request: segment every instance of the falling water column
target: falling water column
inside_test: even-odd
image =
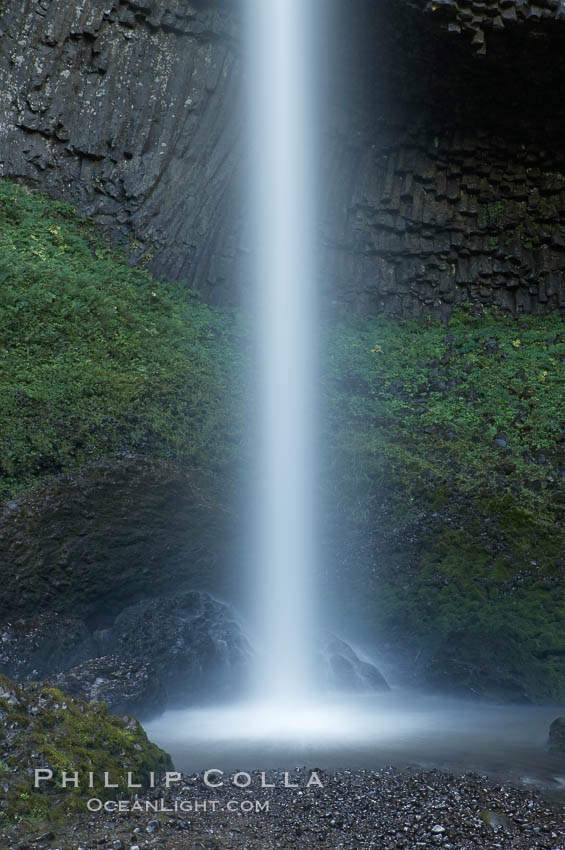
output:
[[[252,235],[259,344],[259,429],[254,587],[261,658],[257,686],[262,699],[304,701],[313,685],[313,636],[316,623],[313,578],[316,568],[317,324],[314,247],[315,189],[313,178],[316,146],[312,83],[316,59],[312,45],[313,4],[304,0],[248,0],[250,61],[248,67],[250,124]]]

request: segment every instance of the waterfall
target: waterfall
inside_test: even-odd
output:
[[[317,444],[317,329],[315,241],[315,113],[313,91],[312,3],[301,0],[248,0],[248,96],[250,127],[251,244],[255,260],[253,272],[258,334],[258,395],[257,508],[255,512],[254,599],[260,657],[256,689],[263,699],[304,698],[312,687],[314,633],[316,629],[314,576],[317,558],[316,462]]]
[[[319,597],[319,466],[317,458],[320,433],[319,390],[316,222],[318,189],[316,154],[321,148],[318,88],[319,58],[315,46],[330,0],[246,0],[247,112],[249,119],[249,164],[246,191],[251,212],[249,245],[252,258],[252,292],[257,342],[256,441],[248,557],[251,564],[241,590],[252,603],[256,652],[254,687],[244,700],[176,712],[170,711],[149,727],[153,736],[185,765],[206,764],[212,753],[225,762],[252,764],[257,769],[280,766],[315,745],[327,752],[339,741],[341,746],[370,735],[374,724],[372,703],[364,712],[363,703],[351,698],[351,679],[376,682],[374,667],[360,659],[348,645],[329,633],[320,641]],[[337,666],[338,678],[324,691],[323,652],[328,666]]]

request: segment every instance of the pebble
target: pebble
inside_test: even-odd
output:
[[[257,775],[255,798],[270,803],[270,812],[244,814],[226,808],[228,800],[249,800],[249,790],[227,787],[214,795],[219,805],[218,813],[187,817],[171,816],[156,820],[154,814],[128,813],[77,818],[69,824],[58,827],[56,838],[59,850],[77,850],[81,846],[90,849],[101,845],[116,850],[295,850],[429,850],[435,847],[454,850],[565,850],[565,818],[563,809],[534,790],[494,784],[487,777],[474,774],[454,775],[437,770],[403,770],[388,767],[377,770],[342,770],[331,774],[320,770],[323,787],[302,788],[301,793],[280,789],[260,789],[260,779]],[[0,848],[18,848],[18,839],[26,841],[26,850],[46,850],[45,844],[24,831],[24,827],[11,827],[7,833],[0,832]],[[192,800],[207,800],[210,793],[202,784],[201,777],[185,778]],[[161,787],[147,792],[147,799],[172,801],[188,795]],[[496,827],[485,822],[486,814],[501,819]]]

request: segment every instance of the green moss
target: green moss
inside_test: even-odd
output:
[[[560,316],[531,317],[528,322],[492,315],[479,320],[459,314],[447,325],[418,326],[414,323],[375,319],[333,329],[328,340],[328,376],[326,385],[331,439],[336,466],[345,478],[362,476],[369,489],[373,478],[397,476],[412,490],[421,488],[426,475],[435,489],[456,486],[459,493],[482,488],[511,496],[518,482],[520,505],[553,519],[552,494],[557,493],[562,452],[557,442],[564,430],[565,414],[558,389],[565,377],[565,329]],[[499,449],[492,440],[503,433],[508,446]],[[540,466],[535,456],[545,452],[546,462]]]
[[[240,431],[238,384],[232,378],[239,359],[237,318],[220,310],[212,310],[185,288],[153,280],[145,270],[132,268],[96,236],[89,222],[78,220],[72,208],[29,193],[26,189],[0,180],[0,434],[0,497],[13,496],[46,475],[78,468],[91,460],[132,451],[188,461],[207,470],[217,469],[233,460]]]
[[[565,326],[559,316],[516,319],[487,314],[478,320],[462,312],[445,325],[371,319],[333,329],[327,343],[328,367],[326,398],[329,441],[332,447],[328,484],[340,481],[333,494],[344,522],[359,538],[375,541],[366,568],[357,560],[347,581],[363,619],[376,625],[380,639],[433,650],[457,628],[502,633],[515,626],[522,635],[524,673],[533,699],[565,699],[565,663],[559,652],[565,627],[565,533],[562,520],[565,412],[559,389],[565,379]],[[384,506],[376,515],[374,505]]]
[[[562,521],[565,415],[561,389],[565,381],[565,327],[560,316],[509,318],[494,312],[477,318],[464,308],[448,324],[401,322],[376,317],[325,328],[323,374],[324,486],[339,516],[340,535],[356,534],[380,547],[378,572],[358,565],[350,578],[352,595],[367,621],[422,645],[442,641],[457,624],[497,629],[520,621],[529,656],[561,646],[565,609],[559,582],[565,569],[565,534]],[[64,204],[52,203],[17,186],[0,181],[0,499],[20,493],[49,475],[129,452],[179,460],[230,486],[234,465],[244,459],[248,440],[242,420],[243,383],[249,339],[240,316],[208,307],[186,288],[152,280],[144,270],[130,267]],[[518,251],[525,241],[538,239],[539,229],[522,202],[492,202],[486,216],[501,250]],[[554,694],[563,693],[563,657],[549,654],[543,662]],[[387,535],[375,519],[375,503],[385,503]]]
[[[517,557],[514,542],[537,541],[530,528],[514,527],[511,538],[500,541],[504,523],[483,524],[481,534],[477,536],[473,519],[466,524],[463,514],[455,518],[459,527],[454,529],[438,519],[414,544],[403,549],[380,570],[372,601],[372,617],[380,622],[383,634],[420,648],[433,648],[446,643],[453,651],[453,635],[463,629],[484,637],[472,642],[468,649],[476,663],[487,669],[492,652],[487,635],[505,636],[505,652],[515,671],[519,669],[528,698],[534,701],[565,700],[565,654],[564,650],[565,594],[561,576],[554,575],[554,565],[549,562],[550,570],[543,565],[543,540],[539,544],[536,557],[540,558],[540,565]],[[479,659],[482,645],[486,654]]]
[[[487,221],[492,222],[499,222],[503,217],[507,208],[508,201],[501,199],[488,204],[486,208]]]
[[[131,717],[111,717],[103,704],[87,703],[69,698],[56,689],[34,684],[20,686],[0,675],[0,747],[3,753],[2,769],[5,781],[0,787],[0,823],[7,821],[57,819],[71,811],[84,809],[85,795],[106,798],[110,790],[104,788],[104,772],[108,772],[125,784],[127,772],[133,771],[140,782],[147,781],[151,771],[160,772],[173,769],[170,757],[149,741],[139,723]],[[50,768],[57,775],[58,771],[78,772],[81,788],[45,785],[35,790],[29,768]],[[93,788],[88,790],[89,772],[94,774]]]

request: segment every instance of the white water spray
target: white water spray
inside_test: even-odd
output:
[[[248,0],[249,52],[248,93],[251,122],[251,154],[252,242],[257,260],[254,269],[259,340],[259,387],[258,506],[255,519],[256,548],[253,580],[260,659],[256,686],[263,700],[303,700],[312,688],[315,617],[313,578],[316,567],[316,538],[317,352],[315,278],[315,182],[313,177],[316,145],[312,73],[311,4],[302,0]]]
[[[312,52],[313,0],[246,0],[249,7],[247,46],[251,54],[248,69],[252,148],[253,241],[257,256],[255,270],[261,367],[258,477],[259,505],[254,520],[256,552],[248,594],[254,597],[261,656],[254,699],[241,703],[169,712],[145,726],[150,737],[173,754],[177,768],[188,772],[220,766],[223,770],[287,768],[307,762],[325,767],[373,767],[389,763],[453,766],[454,770],[502,770],[505,777],[513,760],[521,774],[539,776],[547,783],[547,768],[541,758],[550,720],[558,714],[558,707],[516,707],[469,704],[409,691],[359,695],[325,695],[316,699],[313,644],[317,629],[314,576],[317,564],[316,470],[317,416],[316,318],[314,236],[316,185],[312,177],[317,119],[310,88],[316,57]]]

